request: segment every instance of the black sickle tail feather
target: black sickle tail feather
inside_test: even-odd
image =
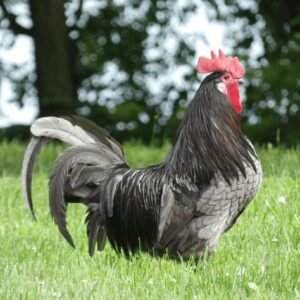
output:
[[[88,242],[89,252],[90,256],[93,256],[95,249],[96,243],[98,251],[103,251],[106,240],[105,218],[105,216],[101,213],[100,208],[98,204],[96,204],[89,207],[85,222],[87,223],[87,230]]]
[[[114,169],[119,167],[128,168],[123,156],[123,150],[120,144],[111,137],[108,132],[89,121],[79,117],[71,116],[62,118],[49,117],[39,119],[32,125],[31,130],[33,137],[26,150],[23,162],[22,177],[22,184],[25,201],[34,217],[34,213],[31,192],[32,173],[35,161],[42,147],[51,139],[57,139],[66,143],[74,147],[67,149],[59,158],[54,166],[50,175],[49,186],[49,201],[51,214],[61,233],[71,246],[74,246],[73,240],[67,229],[66,216],[66,211],[68,202],[77,203],[83,203],[90,206],[93,202],[99,188]],[[95,239],[98,240],[98,248],[102,247],[105,240],[105,234],[102,216],[98,211],[91,211],[89,215],[88,232],[90,243],[90,253],[92,253],[93,244]]]

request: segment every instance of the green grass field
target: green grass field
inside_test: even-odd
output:
[[[85,207],[70,206],[68,213],[69,227],[77,247],[74,251],[61,237],[51,219],[48,206],[47,174],[58,152],[62,150],[62,146],[49,146],[42,154],[34,177],[33,190],[35,207],[38,223],[33,221],[23,202],[20,187],[20,169],[24,148],[22,144],[2,142],[0,146],[0,275],[0,299],[184,299],[300,299],[300,150],[262,149],[259,152],[264,171],[264,181],[259,193],[233,228],[221,238],[217,252],[211,259],[203,261],[195,270],[193,262],[185,263],[171,261],[166,258],[157,259],[143,253],[129,261],[122,257],[118,257],[107,244],[104,252],[98,253],[92,258],[88,256],[84,221]],[[168,150],[169,145],[159,148],[143,146],[137,143],[130,143],[125,146],[127,159],[133,167],[138,167],[159,162]]]

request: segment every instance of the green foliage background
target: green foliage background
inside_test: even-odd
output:
[[[197,55],[206,55],[195,48],[195,41],[204,39],[209,28],[199,28],[197,34],[181,36],[179,29],[200,9],[205,11],[211,21],[218,21],[224,25],[226,38],[225,43],[233,55],[238,55],[246,66],[247,72],[246,99],[244,117],[245,130],[252,140],[259,143],[283,143],[290,146],[299,143],[300,113],[300,2],[295,0],[278,0],[242,1],[230,0],[197,2],[191,1],[185,3],[159,0],[151,1],[147,0],[101,1],[91,10],[86,8],[90,0],[77,1],[65,0],[64,5],[67,28],[71,45],[70,57],[74,57],[74,80],[78,97],[74,106],[74,112],[85,116],[110,130],[116,138],[121,141],[133,137],[149,142],[154,136],[162,140],[166,137],[173,137],[188,103],[192,98],[199,84],[194,67]],[[10,79],[15,89],[15,101],[24,106],[29,97],[34,98],[36,94],[34,86],[35,80],[34,69],[23,66],[8,65],[2,60],[0,67],[3,76]],[[0,48],[9,48],[14,44],[17,31],[12,28],[8,17],[3,10],[3,3],[12,16],[25,17],[30,21],[30,12],[27,4],[35,1],[10,1],[0,0],[0,25],[1,31]],[[7,137],[24,136],[19,126],[2,131],[2,135]],[[21,3],[27,8],[27,17],[15,10],[15,6]],[[175,76],[176,70],[184,70],[180,86]],[[153,87],[159,87],[159,92],[155,93]],[[171,45],[167,48],[166,41]]]
[[[247,62],[247,73],[248,85],[246,90],[247,96],[245,120],[245,126],[250,138],[260,143],[268,141],[275,144],[279,141],[289,145],[299,143],[300,133],[300,55],[300,2],[293,0],[283,1],[279,0],[273,1],[264,0],[247,2],[230,0],[212,1],[207,2],[213,9],[216,19],[224,21],[228,29],[227,33],[228,43],[234,50],[236,54]],[[253,62],[253,54],[256,50],[254,44],[259,45],[262,50]]]

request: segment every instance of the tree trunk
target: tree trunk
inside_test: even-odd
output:
[[[76,109],[76,96],[75,67],[74,56],[72,52],[72,47],[67,28],[64,10],[64,0],[29,0],[33,24],[33,35],[35,46],[36,76],[37,74],[36,87],[38,92],[39,104],[39,116],[60,115],[74,113]]]

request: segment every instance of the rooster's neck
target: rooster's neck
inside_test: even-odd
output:
[[[233,108],[230,102],[215,86],[214,82],[209,82],[199,88],[187,112],[182,121],[176,137],[175,142],[164,162],[165,169],[169,177],[175,176],[187,179],[197,185],[205,185],[209,183],[216,172],[220,172],[228,182],[239,176],[239,170],[245,175],[245,160],[255,169],[253,159],[250,153],[255,156],[254,150],[242,131],[240,118]]]

